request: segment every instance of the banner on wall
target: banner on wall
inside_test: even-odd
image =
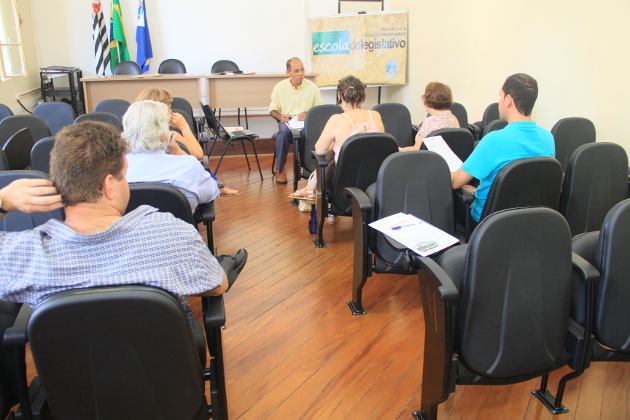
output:
[[[406,11],[394,11],[390,12],[377,12],[365,14],[350,14],[309,18],[310,31],[312,71],[319,74],[317,81],[318,86],[336,86],[341,78],[351,74],[360,79],[367,85],[397,85],[406,84],[406,72],[408,41],[407,31],[408,15]]]

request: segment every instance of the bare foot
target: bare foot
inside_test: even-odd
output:
[[[226,186],[223,187],[225,188],[220,189],[220,195],[238,195],[238,190],[231,189]]]

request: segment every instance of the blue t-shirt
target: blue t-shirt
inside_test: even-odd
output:
[[[491,186],[498,172],[506,165],[512,161],[523,158],[544,156],[555,157],[555,146],[552,134],[548,131],[539,127],[532,121],[518,121],[507,125],[504,129],[495,131],[484,136],[473,152],[463,164],[461,168],[467,173],[480,180],[480,184],[474,195],[475,199],[471,208],[471,214],[474,221],[479,221],[486,200]]]

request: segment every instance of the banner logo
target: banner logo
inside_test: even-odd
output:
[[[398,73],[398,69],[399,65],[397,60],[392,59],[388,61],[387,62],[385,68],[385,76],[389,78],[392,78],[397,77]]]
[[[326,32],[316,32],[312,33],[312,49],[313,55],[323,55],[346,54],[350,54],[350,31],[328,31]]]

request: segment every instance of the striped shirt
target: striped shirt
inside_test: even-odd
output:
[[[0,232],[0,299],[17,302],[23,302],[35,307],[42,299],[52,294],[67,290],[103,286],[138,284],[161,288],[177,296],[182,304],[187,305],[189,296],[199,294],[215,288],[222,284],[224,272],[193,226],[176,218],[169,213],[161,213],[151,206],[141,206],[120,219],[104,232],[87,235],[78,233],[58,220],[52,220],[32,230],[20,232]]]

